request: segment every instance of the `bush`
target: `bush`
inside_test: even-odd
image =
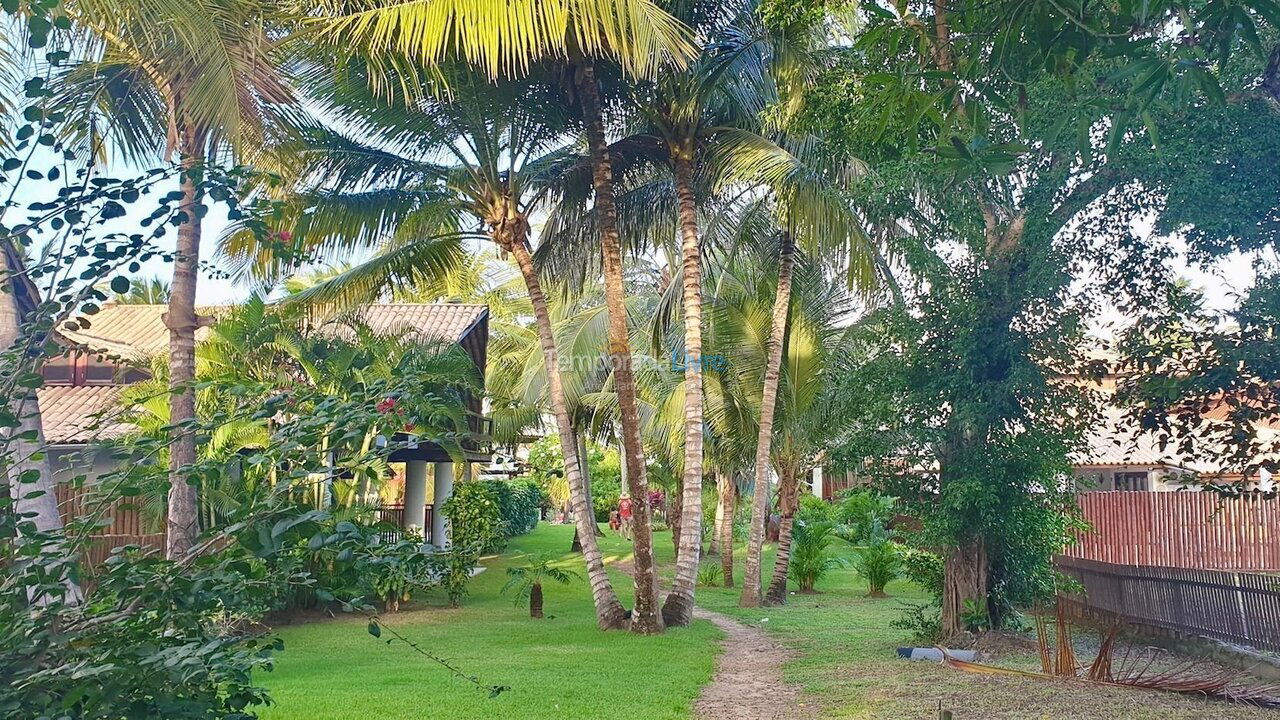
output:
[[[538,523],[542,501],[542,492],[537,483],[527,477],[508,480],[487,480],[483,482],[495,496],[502,525],[501,530],[503,537],[510,538],[532,531]]]
[[[723,578],[723,568],[718,562],[708,562],[700,564],[696,581],[698,586],[711,587],[719,586]]]
[[[903,614],[888,623],[892,627],[910,632],[912,641],[924,646],[933,646],[942,640],[941,608],[935,603],[903,603]]]
[[[445,590],[450,607],[458,607],[462,599],[466,597],[473,570],[481,552],[476,545],[463,546],[456,544],[448,550],[441,550],[424,555],[427,573],[432,577],[434,583]]]
[[[502,530],[503,524],[495,491],[483,482],[468,482],[455,485],[452,494],[440,509],[449,519],[452,545],[456,548],[474,549],[480,553],[490,553],[499,551],[506,545]]]
[[[940,555],[924,550],[913,548],[905,548],[900,552],[903,563],[903,573],[908,579],[920,586],[936,598],[940,597],[942,593],[944,573],[944,564],[943,559]]]
[[[878,522],[881,527],[887,526],[892,519],[897,499],[871,490],[854,490],[846,495],[835,510],[836,521],[845,526],[846,530],[841,535],[854,545],[866,543],[870,538],[873,526]]]
[[[891,535],[877,522],[872,527],[871,534],[867,545],[855,549],[854,567],[868,582],[869,588],[868,597],[885,597],[884,587],[900,575],[902,568],[899,546],[891,539]]]
[[[795,516],[796,520],[811,524],[824,522],[831,523],[836,522],[836,507],[824,500],[811,494],[805,494],[800,499],[799,506]]]
[[[620,488],[610,487],[596,488],[593,483],[592,494],[593,515],[597,523],[603,523],[608,522],[610,513],[618,509],[621,496]]]
[[[799,585],[800,592],[814,592],[814,585],[830,570],[844,565],[846,561],[828,554],[827,550],[833,538],[834,525],[825,522],[811,523],[800,521],[793,526],[789,577]]]

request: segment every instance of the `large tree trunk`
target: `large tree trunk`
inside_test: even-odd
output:
[[[987,608],[988,585],[988,566],[985,545],[980,538],[968,541],[950,549],[944,564],[944,582],[942,602],[942,633],[945,641],[967,630],[964,619],[968,604],[980,612]]]
[[[20,530],[29,523],[37,533],[57,532],[64,527],[57,505],[55,477],[46,450],[37,391],[21,389],[15,385],[12,393],[4,399],[5,410],[17,419],[17,427],[0,429],[5,438],[3,455],[0,459],[0,481],[6,486],[3,490],[13,501],[11,508]],[[20,256],[8,241],[0,249],[0,281],[9,286],[0,291],[0,352],[8,351],[22,340],[22,310],[18,302],[19,285],[26,282]],[[80,588],[68,577],[64,582],[66,602],[77,602],[81,599]],[[29,598],[33,603],[44,604],[48,597],[34,596]],[[22,368],[30,371],[38,368]]]
[[[779,536],[773,576],[765,598],[766,604],[777,605],[785,603],[787,594],[787,585],[794,518],[798,503],[798,488],[799,474],[796,468],[786,464],[781,469],[781,478],[779,490],[779,509],[780,515]]]
[[[575,74],[593,165],[594,208],[601,235],[606,304],[608,309],[610,354],[622,430],[622,442],[633,504],[635,604],[632,615],[632,630],[640,635],[663,631],[663,623],[658,604],[656,571],[652,542],[651,510],[648,500],[647,472],[644,459],[629,338],[620,241],[617,225],[617,213],[610,157],[604,134],[603,117],[599,101],[599,90],[592,62],[586,61],[579,65]]]
[[[742,607],[758,607],[761,602],[761,562],[765,525],[769,510],[769,467],[774,415],[789,307],[795,248],[789,234],[784,233],[781,240],[778,284],[772,316],[767,363],[765,372],[758,440],[755,461],[755,482],[744,581],[740,602]]]
[[[731,473],[721,473],[718,477],[718,495],[716,536],[721,559],[724,587],[734,587],[733,571],[734,567],[734,544],[733,531],[736,508],[736,484]]]
[[[663,609],[663,617],[667,625],[687,626],[692,620],[702,537],[703,427],[701,269],[700,243],[693,189],[692,143],[686,142],[672,149],[680,220],[685,359],[685,389],[684,408],[685,420],[684,465],[682,477],[677,560],[672,591],[668,594]]]
[[[602,629],[620,629],[626,626],[625,608],[621,604],[611,584],[596,537],[594,518],[590,511],[576,442],[559,369],[558,351],[555,341],[548,308],[524,235],[520,234],[515,240],[506,243],[518,263],[530,297],[547,374],[549,395],[554,413],[570,491],[570,500],[575,515],[576,535],[581,546],[595,605],[598,625]]]
[[[199,530],[197,486],[189,474],[196,460],[195,431],[195,394],[193,385],[195,372],[195,333],[198,326],[195,305],[202,223],[202,212],[200,192],[194,175],[200,163],[201,146],[189,130],[183,130],[182,151],[181,210],[185,217],[178,229],[170,299],[164,321],[169,330],[170,415],[169,482],[167,517],[166,557],[173,560],[183,557],[195,543]]]

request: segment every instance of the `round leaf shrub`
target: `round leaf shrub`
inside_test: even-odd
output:
[[[502,530],[503,524],[496,492],[486,482],[468,482],[455,485],[451,496],[446,501],[441,509],[449,519],[452,545],[457,548],[473,548],[486,553],[498,552],[506,545]]]

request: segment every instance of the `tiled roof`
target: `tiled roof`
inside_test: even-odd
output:
[[[366,324],[374,331],[380,333],[406,333],[417,336],[423,340],[455,343],[461,341],[466,335],[485,315],[488,309],[486,305],[451,303],[378,303],[364,306],[349,314]]]
[[[168,331],[162,318],[168,307],[162,305],[139,305],[107,303],[97,314],[87,317],[89,328],[76,330],[60,329],[60,334],[70,342],[84,346],[94,351],[128,359],[140,359],[164,353],[168,346]],[[398,332],[411,332],[426,340],[457,342],[487,313],[487,306],[450,303],[379,303],[365,306],[351,313],[379,333]],[[228,306],[197,307],[198,313],[216,317],[230,311]],[[197,341],[209,333],[208,327],[197,330]]]
[[[92,440],[118,437],[130,431],[133,427],[113,419],[113,414],[119,412],[118,399],[122,388],[118,386],[52,386],[39,389],[38,394],[43,428],[46,442],[52,444],[84,443]]]
[[[1203,457],[1187,458],[1178,452],[1179,438],[1176,432],[1162,448],[1156,434],[1138,431],[1134,421],[1117,408],[1108,408],[1087,438],[1088,446],[1086,451],[1072,455],[1071,462],[1077,466],[1123,466],[1166,467],[1202,473],[1220,472],[1218,464],[1214,458],[1220,454],[1201,443]]]

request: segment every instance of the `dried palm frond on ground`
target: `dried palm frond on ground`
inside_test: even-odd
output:
[[[1137,648],[1127,644],[1121,653],[1116,652],[1116,642],[1120,627],[1113,627],[1105,633],[1096,657],[1087,668],[1076,664],[1070,624],[1060,605],[1055,618],[1056,640],[1052,649],[1049,645],[1047,621],[1042,613],[1036,613],[1036,628],[1042,672],[1020,670],[960,660],[943,651],[943,664],[967,672],[979,674],[1043,678],[1059,677],[1078,678],[1101,684],[1153,689],[1208,697],[1263,707],[1280,708],[1280,686],[1251,684],[1247,673],[1199,661],[1185,661],[1167,665],[1161,662],[1167,655],[1157,648]]]

